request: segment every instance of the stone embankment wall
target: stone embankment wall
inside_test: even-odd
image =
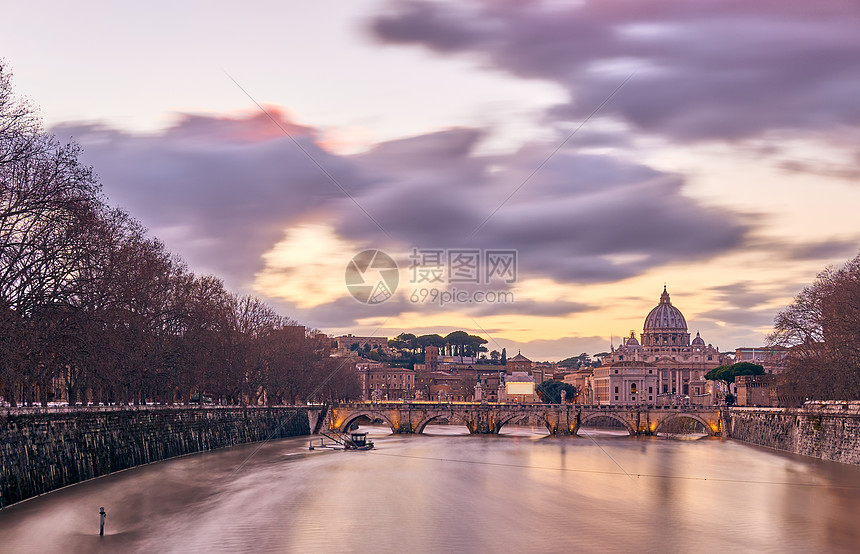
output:
[[[117,471],[176,456],[257,441],[309,434],[319,415],[320,408],[294,407],[124,407],[99,408],[15,409],[0,410],[0,508],[58,488]]]
[[[827,460],[860,465],[860,402],[830,402],[806,402],[802,408],[731,408],[729,428],[731,438],[758,445]]]

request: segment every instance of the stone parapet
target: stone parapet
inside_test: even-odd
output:
[[[758,445],[831,461],[860,465],[860,402],[827,401],[823,402],[808,402],[801,408],[751,408],[735,407],[730,410],[730,422],[728,426],[731,438]]]
[[[0,506],[5,506],[69,485],[125,469],[177,456],[262,440],[309,434],[312,419],[320,412],[320,407],[155,407],[113,406],[109,407],[47,408],[19,408],[0,410]]]

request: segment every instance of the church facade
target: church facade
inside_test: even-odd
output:
[[[669,294],[664,285],[659,303],[647,314],[639,341],[633,331],[618,348],[612,348],[610,354],[602,360],[602,365],[594,369],[591,394],[594,403],[613,405],[654,404],[682,404],[686,403],[708,405],[715,402],[715,391],[710,389],[705,376],[710,370],[729,362],[728,358],[710,344],[706,344],[699,334],[691,342],[686,321],[680,310],[672,305]]]

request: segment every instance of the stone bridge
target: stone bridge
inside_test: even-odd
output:
[[[651,435],[659,433],[667,422],[678,419],[690,419],[701,422],[709,435],[721,435],[723,428],[721,409],[715,406],[628,406],[482,403],[407,402],[376,402],[336,403],[330,406],[322,423],[331,429],[344,432],[360,417],[365,416],[372,420],[381,419],[396,433],[421,433],[427,425],[436,420],[446,420],[450,424],[465,425],[472,434],[498,434],[505,424],[525,424],[533,426],[545,426],[551,435],[575,435],[581,427],[603,418],[609,418],[621,423],[630,435]]]

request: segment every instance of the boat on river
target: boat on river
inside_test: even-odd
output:
[[[374,448],[374,444],[372,440],[367,440],[367,432],[356,432],[358,431],[349,433],[349,438],[345,442],[345,450],[369,450]]]
[[[367,439],[367,433],[355,431],[348,433],[342,433],[330,430],[324,430],[319,432],[322,436],[319,444],[315,444],[312,440],[308,448],[311,450],[318,448],[327,448],[343,450],[370,450],[374,448],[374,441]],[[332,444],[325,444],[326,437],[334,443]]]

